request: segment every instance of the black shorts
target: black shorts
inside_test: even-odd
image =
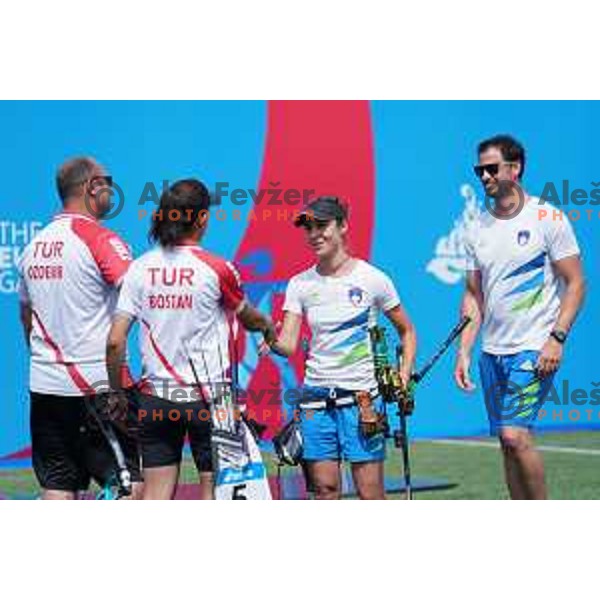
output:
[[[87,489],[92,478],[102,486],[114,475],[116,461],[110,447],[92,415],[88,411],[85,397],[51,395],[31,392],[31,405],[30,420],[32,447],[32,461],[35,474],[40,484],[44,489],[76,492]],[[128,427],[127,432],[114,428],[133,481],[141,481],[141,472],[137,437],[133,428]],[[134,424],[136,415],[135,400],[131,394],[128,421]],[[99,396],[89,399],[99,406],[105,401],[107,396]]]
[[[198,470],[202,472],[212,472],[211,435],[211,425],[210,412],[205,403],[201,402],[176,403],[155,396],[140,394],[138,402],[138,419],[144,468],[178,465],[182,459],[182,450],[187,436],[189,440],[193,458]]]

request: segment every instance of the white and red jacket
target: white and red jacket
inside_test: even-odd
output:
[[[57,215],[25,248],[19,265],[20,279],[19,291],[21,302],[31,306],[33,317],[31,338],[30,389],[35,392],[56,395],[77,396],[107,387],[107,376],[105,364],[106,342],[117,300],[119,286],[132,260],[130,250],[118,235],[104,227],[92,217],[66,211]]]
[[[231,325],[235,315],[244,307],[245,299],[238,272],[231,263],[206,251],[195,245],[181,245],[171,249],[155,248],[135,260],[124,279],[119,298],[117,312],[126,314],[138,320],[141,326],[140,339],[143,371],[141,390],[175,402],[182,402],[209,399],[218,392],[217,383],[229,381]]]

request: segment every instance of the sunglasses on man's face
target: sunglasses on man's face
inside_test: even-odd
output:
[[[498,174],[501,164],[512,165],[517,164],[513,162],[503,162],[501,163],[495,163],[480,165],[475,165],[473,168],[475,174],[480,180],[486,171],[490,176],[494,177]]]
[[[487,172],[490,176],[494,177],[498,174],[500,163],[493,163],[491,164],[479,165],[475,165],[473,168],[475,174],[480,180],[483,176],[484,172]]]

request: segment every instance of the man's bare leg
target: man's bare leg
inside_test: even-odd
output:
[[[506,476],[510,494],[512,499],[547,499],[543,460],[539,451],[535,448],[532,434],[526,429],[507,427],[500,431],[500,441],[504,458]]]
[[[509,457],[505,451],[503,445],[502,447],[503,455],[503,463],[505,478],[509,492],[510,498],[514,500],[522,500],[526,499],[524,495],[524,488],[518,466],[513,459]]]
[[[199,474],[199,482],[200,500],[214,500],[214,481],[213,472],[201,471]]]
[[[76,498],[76,494],[72,491],[58,490],[42,489],[41,500],[73,500]]]
[[[143,500],[169,500],[173,499],[176,489],[179,473],[179,465],[169,465],[169,466],[149,468],[144,469],[144,481]]]

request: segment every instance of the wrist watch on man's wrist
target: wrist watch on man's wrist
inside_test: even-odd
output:
[[[555,339],[555,340],[561,344],[564,344],[567,338],[567,333],[563,330],[557,329],[555,329],[551,331],[550,336]]]

